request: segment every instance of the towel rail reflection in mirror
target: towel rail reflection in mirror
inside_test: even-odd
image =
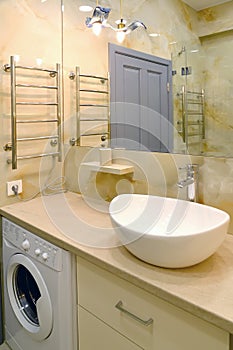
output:
[[[76,112],[77,116],[76,137],[76,145],[81,146],[101,146],[104,142],[108,145],[110,138],[110,107],[109,72],[106,77],[96,75],[82,74],[80,72],[80,67],[76,67],[75,71],[76,91]],[[70,76],[70,79],[75,79]],[[83,141],[85,137],[87,139]],[[93,138],[95,136],[98,138]]]
[[[181,98],[181,120],[178,120],[177,124],[180,128],[179,133],[182,137],[182,139],[185,144],[188,151],[191,152],[191,147],[196,147],[200,148],[199,152],[202,153],[202,144],[205,137],[205,113],[204,108],[205,100],[204,102],[205,95],[204,90],[198,91],[190,91],[185,88],[185,86],[182,86],[182,90],[180,94]]]

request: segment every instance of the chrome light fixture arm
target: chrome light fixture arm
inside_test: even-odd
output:
[[[107,22],[111,8],[107,8],[103,7],[97,5],[93,12],[92,17],[87,17],[85,23],[88,28],[92,28],[95,24],[99,24],[101,27],[110,28],[116,32],[117,33],[129,34],[131,32],[136,29],[140,27],[147,29],[143,22],[136,20],[127,25],[126,26],[127,20],[123,19],[122,12],[122,0],[120,0],[120,19],[116,21],[117,27],[112,26],[112,25]]]
[[[86,20],[86,25],[89,29],[90,28],[96,23],[100,23],[103,26],[105,26],[110,12],[111,10],[110,8],[106,8],[98,6],[97,5],[93,12],[92,17],[87,17]]]

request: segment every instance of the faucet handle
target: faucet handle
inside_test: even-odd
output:
[[[199,164],[188,164],[187,167],[188,170],[193,172],[194,173],[199,173]]]
[[[179,170],[185,170],[187,171],[187,175],[190,176],[197,175],[199,172],[199,165],[197,164],[186,164],[185,166],[181,167],[179,167]]]
[[[187,170],[197,172],[199,171],[199,164],[186,164],[185,166],[179,167],[179,170]]]

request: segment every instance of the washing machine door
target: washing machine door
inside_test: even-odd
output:
[[[51,300],[44,280],[40,272],[33,262],[26,256],[22,254],[15,254],[10,258],[7,269],[7,287],[9,299],[13,310],[18,320],[27,332],[36,340],[41,341],[47,338],[51,333],[53,325],[53,316]]]

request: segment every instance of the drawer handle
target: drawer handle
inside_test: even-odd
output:
[[[122,301],[119,301],[115,306],[117,309],[126,314],[133,319],[137,321],[142,324],[142,325],[147,326],[151,325],[153,323],[153,319],[151,318],[147,319],[149,320],[144,320],[127,310],[123,307],[123,305]]]

